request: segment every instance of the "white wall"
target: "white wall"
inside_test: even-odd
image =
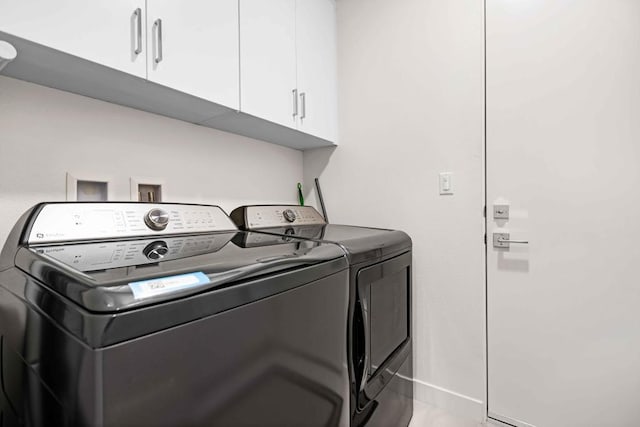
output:
[[[308,190],[313,184],[313,178],[319,175],[330,221],[402,229],[412,236],[414,244],[414,303],[416,397],[464,415],[481,418],[484,395],[484,274],[483,215],[483,2],[463,0],[339,0],[338,7],[340,146],[336,149],[315,150],[304,154],[305,185]],[[438,195],[438,174],[441,170],[453,172],[454,196]]]
[[[156,177],[165,180],[165,201],[190,202],[218,204],[228,211],[241,204],[275,202],[296,203],[296,183],[302,180],[302,152],[295,150],[84,97],[0,76],[0,219],[0,241],[2,245],[15,221],[26,209],[40,201],[66,200],[65,173],[70,172],[79,177],[105,176],[112,178],[114,200],[130,200],[129,176]]]

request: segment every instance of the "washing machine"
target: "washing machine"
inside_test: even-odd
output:
[[[353,226],[328,224],[314,208],[309,206],[255,205],[238,207],[229,215],[241,229],[277,236],[284,242],[294,239],[302,238],[319,243],[331,242],[340,246],[348,257],[350,268],[350,289],[348,319],[348,356],[350,380],[350,418],[352,426],[407,426],[413,414],[413,397],[412,326],[411,322],[412,300],[411,270],[412,266],[412,243],[410,237],[402,231]]]
[[[0,426],[13,426],[341,426],[349,424],[349,377],[347,363],[349,272],[345,254],[337,245],[293,238],[284,241],[261,234],[240,231],[219,207],[181,204],[112,203],[42,203],[29,210],[15,226],[0,255]]]

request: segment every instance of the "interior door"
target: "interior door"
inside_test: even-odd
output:
[[[141,77],[146,78],[145,16],[145,0],[117,0],[107,1],[61,0],[54,1],[46,0],[0,0],[0,31],[13,35]]]
[[[488,404],[489,416],[516,425],[555,426],[637,426],[640,422],[640,276],[640,60],[640,0],[542,0],[536,1],[486,0],[487,203]],[[510,233],[510,239],[530,242],[510,244],[510,248],[494,248],[492,240],[495,232]],[[508,219],[494,219],[493,204],[509,205]]]
[[[296,0],[296,25],[297,41],[296,45],[297,71],[297,78],[300,100],[300,114],[299,129],[307,133],[332,141],[337,141],[337,72],[336,9],[335,0]]]
[[[185,0],[181,1],[169,0],[148,0],[147,4],[148,10],[148,21],[147,28],[149,41],[148,68],[148,79],[155,82],[198,97],[235,109],[239,109],[239,33],[238,0]]]
[[[241,111],[295,129],[297,125],[296,69],[296,59],[295,40],[296,36],[295,21],[295,0],[240,0],[241,90]]]

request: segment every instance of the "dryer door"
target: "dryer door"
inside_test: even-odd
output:
[[[411,251],[407,253],[360,270],[357,275],[358,294],[356,308],[356,324],[360,324],[361,338],[355,352],[355,369],[359,385],[358,407],[362,408],[377,396],[380,392],[393,378],[411,351]]]

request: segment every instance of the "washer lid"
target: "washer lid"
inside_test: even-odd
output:
[[[181,298],[199,293],[248,281],[259,276],[290,272],[345,256],[337,245],[244,232],[227,232],[195,235],[189,235],[67,244],[35,245],[25,245],[18,249],[16,257],[16,266],[65,297],[92,312],[117,312]]]

